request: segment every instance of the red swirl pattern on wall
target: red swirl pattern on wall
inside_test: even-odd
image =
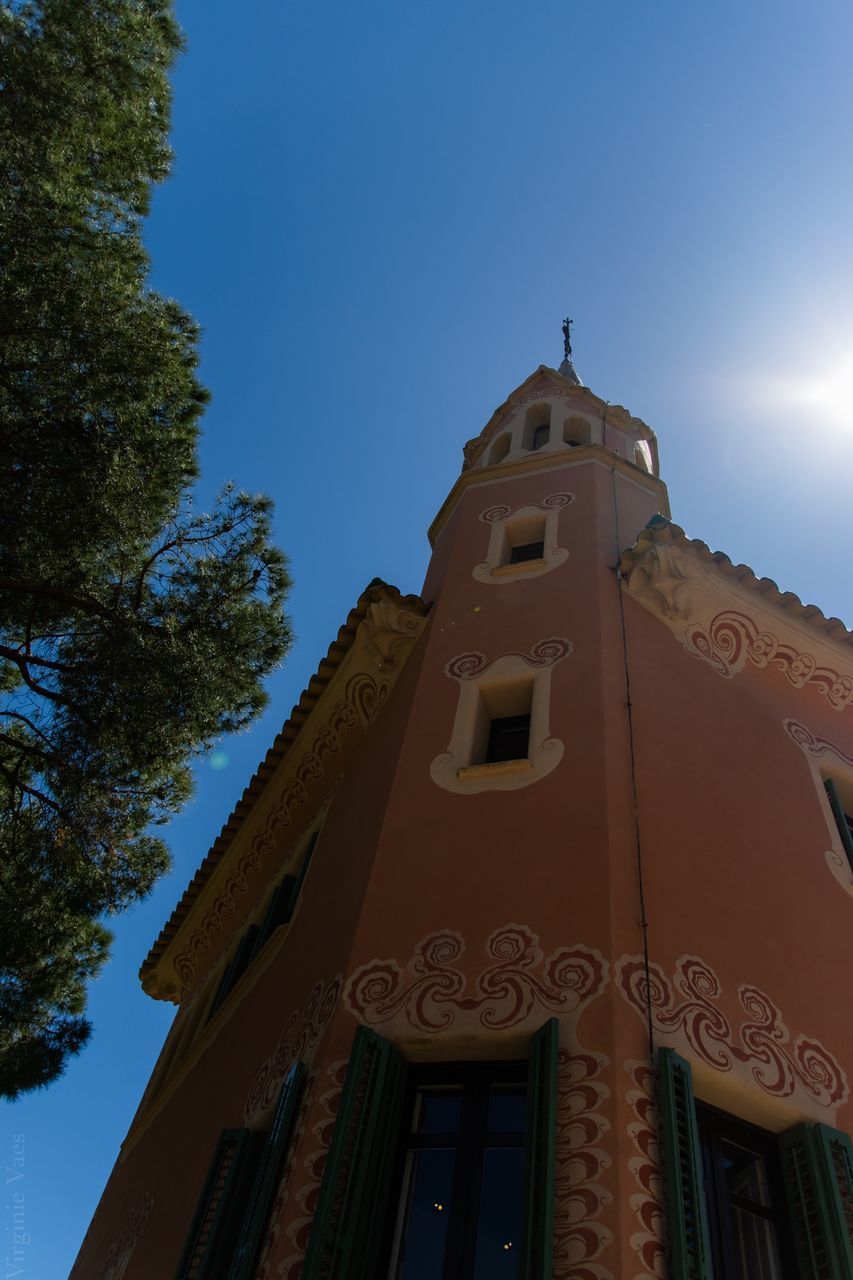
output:
[[[475,651],[462,654],[450,660],[444,667],[445,675],[458,680],[469,680],[484,674],[494,663],[505,657],[517,657],[522,659],[528,666],[542,668],[554,665],[573,652],[573,644],[569,639],[562,637],[552,637],[535,643],[527,654],[515,652],[499,655],[499,658],[488,659],[481,652]]]
[[[496,505],[486,509],[481,513],[479,519],[484,522],[495,523],[500,521],[510,515],[512,508],[507,505]]]
[[[853,767],[853,756],[848,755],[839,747],[827,739],[814,734],[804,725],[792,719],[785,719],[783,723],[786,731],[795,743],[799,746],[809,755],[817,758],[830,752],[848,766]]]
[[[447,929],[430,935],[419,943],[405,970],[394,960],[375,959],[355,970],[345,987],[344,1002],[359,1021],[378,1026],[400,1015],[416,1030],[434,1033],[449,1029],[459,1014],[475,1015],[483,1027],[494,1029],[510,1027],[524,1020],[536,1005],[556,1013],[573,1013],[605,987],[609,968],[600,953],[581,946],[559,948],[545,959],[536,934],[525,926],[509,924],[491,933],[485,945],[486,956],[494,962],[479,973],[470,991],[467,977],[455,965],[466,948],[461,934]]]
[[[174,966],[185,995],[193,987],[201,955],[222,930],[225,918],[236,909],[239,899],[248,893],[250,886],[263,862],[274,850],[281,835],[294,821],[294,810],[307,801],[308,784],[322,777],[329,757],[340,751],[343,737],[361,721],[367,724],[375,717],[387,694],[388,686],[367,673],[359,673],[350,679],[345,689],[345,697],[337,702],[326,724],[320,729],[311,746],[299,759],[294,776],[285,784],[268,813],[262,829],[255,835],[190,938],[185,949],[175,956]]]
[[[99,1280],[120,1280],[124,1276],[132,1256],[154,1204],[154,1198],[150,1192],[146,1192],[133,1208],[128,1223],[110,1249],[99,1273]],[[15,1274],[14,1269],[9,1270],[7,1263],[7,1275]]]
[[[728,678],[739,672],[748,661],[760,668],[774,666],[780,669],[795,688],[814,686],[836,710],[841,710],[853,700],[853,679],[830,668],[820,666],[814,656],[784,643],[768,631],[761,631],[749,615],[727,609],[715,615],[706,629],[699,625],[688,627],[685,638],[685,646],[688,652],[707,661],[722,675]]]
[[[307,1053],[317,1043],[335,1008],[341,991],[342,976],[338,975],[326,984],[318,982],[313,989],[303,1012],[293,1011],[280,1036],[275,1050],[259,1069],[249,1089],[244,1109],[244,1117],[248,1119],[257,1112],[265,1110],[272,1105],[292,1063],[298,1059],[304,1059]]]
[[[313,1104],[316,1075],[311,1074],[306,1082],[288,1151],[277,1187],[276,1193],[268,1220],[266,1233],[262,1242],[254,1275],[254,1280],[268,1280],[272,1261],[280,1234],[290,1196],[290,1189],[296,1166],[296,1158],[304,1136],[307,1117]]]
[[[331,1085],[321,1093],[314,1104],[314,1114],[309,1116],[308,1126],[319,1144],[304,1157],[303,1168],[307,1177],[293,1197],[302,1214],[287,1225],[287,1234],[293,1251],[279,1263],[275,1275],[283,1280],[300,1280],[326,1163],[348,1067],[348,1060],[333,1062],[325,1073]],[[265,1280],[259,1275],[258,1280]]]
[[[628,1125],[628,1133],[638,1153],[628,1159],[628,1166],[639,1189],[629,1197],[630,1206],[637,1216],[640,1229],[630,1236],[630,1245],[638,1255],[643,1270],[635,1274],[634,1280],[663,1280],[666,1274],[663,1235],[663,1203],[657,1133],[656,1108],[654,1098],[654,1076],[647,1061],[629,1061],[625,1064],[632,1086],[627,1093],[627,1103],[637,1118]]]
[[[598,1144],[611,1125],[600,1110],[611,1091],[597,1078],[609,1061],[604,1055],[560,1047],[558,1054],[555,1221],[554,1228],[554,1280],[612,1280],[612,1273],[595,1261],[613,1241],[612,1233],[598,1221],[602,1208],[612,1202],[612,1194],[600,1184],[601,1174],[613,1164],[611,1158]]]
[[[575,494],[568,492],[562,492],[550,495],[538,503],[525,504],[525,508],[516,508],[517,510],[526,509],[530,507],[538,507],[548,509],[558,509],[569,504],[575,500]],[[479,519],[484,522],[491,523],[496,523],[508,517],[514,511],[510,506],[501,504],[490,507],[480,513]]]
[[[793,1042],[779,1010],[767,995],[754,986],[741,984],[737,993],[746,1017],[736,1034],[718,1004],[722,988],[714,971],[696,956],[683,956],[678,962],[672,983],[660,967],[652,964],[647,983],[642,957],[624,957],[618,964],[617,977],[621,993],[645,1020],[649,997],[655,1031],[667,1037],[685,1039],[694,1053],[715,1070],[728,1071],[740,1065],[747,1068],[754,1082],[767,1094],[782,1098],[792,1095],[800,1087],[821,1108],[835,1108],[848,1098],[848,1080],[838,1061],[815,1039],[800,1034]]]

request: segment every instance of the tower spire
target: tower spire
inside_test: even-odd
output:
[[[570,381],[579,386],[582,385],[572,362],[571,329],[574,321],[568,317],[563,320],[562,327],[564,342],[564,356],[559,368],[559,372]]]

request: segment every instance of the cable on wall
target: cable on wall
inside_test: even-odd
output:
[[[616,548],[615,546],[615,564],[623,654],[630,756],[632,796],[635,838],[636,867],[642,936],[646,1015],[650,1063],[654,1071],[654,1041],[649,952],[649,927],[647,915],[639,812],[635,738],[625,615],[622,587],[623,576],[621,570],[621,547],[616,486],[616,469],[611,466],[611,474]]]

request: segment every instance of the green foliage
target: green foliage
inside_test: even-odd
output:
[[[195,512],[190,491],[197,472],[197,422],[208,396],[196,378],[198,329],[177,304],[150,291],[140,228],[152,184],[168,173],[169,69],[181,43],[167,0],[0,1],[0,626],[0,1092],[8,1095],[49,1082],[87,1039],[83,988],[107,958],[109,935],[98,920],[143,896],[169,863],[165,846],[149,829],[176,811],[190,792],[189,762],[223,733],[245,726],[265,704],[260,680],[282,659],[291,638],[282,607],[289,583],[283,554],[270,543],[270,502],[226,488],[211,513]]]

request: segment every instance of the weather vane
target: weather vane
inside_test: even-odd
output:
[[[564,337],[564,359],[568,360],[572,354],[571,341],[571,327],[574,323],[572,319],[567,318],[563,320],[562,329]]]

